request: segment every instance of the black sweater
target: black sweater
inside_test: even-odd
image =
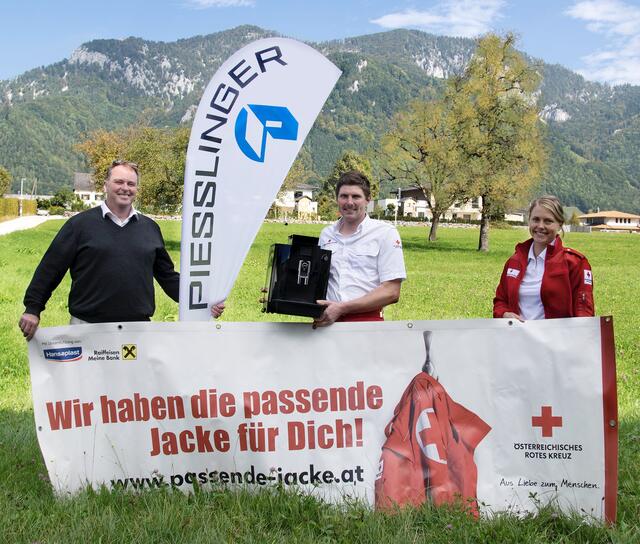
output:
[[[165,248],[161,232],[155,221],[138,213],[122,228],[107,217],[103,218],[101,208],[97,207],[70,218],[55,237],[36,270],[24,296],[25,312],[39,316],[54,290],[69,269],[72,281],[69,297],[69,311],[71,315],[89,322],[148,321],[155,311],[153,277],[173,300],[178,301],[179,289],[179,275],[174,269],[173,263]]]

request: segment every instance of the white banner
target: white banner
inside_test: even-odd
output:
[[[270,38],[253,42],[237,52],[220,67],[206,88],[194,118],[186,159],[181,250],[180,321],[203,321],[209,319],[208,305],[221,302],[227,297],[253,240],[265,216],[315,120],[341,73],[339,69],[314,49],[300,42],[283,38]]]
[[[189,490],[195,485],[233,484],[297,486],[336,502],[352,495],[383,508],[395,503],[454,502],[461,497],[471,509],[488,514],[501,510],[533,511],[550,500],[566,511],[575,511],[598,520],[614,521],[617,484],[617,421],[613,327],[610,318],[581,318],[509,324],[506,320],[435,321],[338,324],[314,331],[309,324],[275,323],[131,323],[86,325],[41,329],[29,344],[35,419],[39,441],[52,483],[57,492],[73,492],[88,484],[131,489],[168,486]]]

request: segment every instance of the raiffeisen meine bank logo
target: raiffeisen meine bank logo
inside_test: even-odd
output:
[[[285,140],[296,141],[298,134],[298,122],[287,107],[249,104],[239,112],[235,125],[235,138],[242,152],[250,159],[257,162],[264,162],[266,153],[267,135],[276,140]]]

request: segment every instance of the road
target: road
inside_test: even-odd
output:
[[[35,227],[50,219],[63,219],[63,216],[40,216],[35,215],[31,216],[25,216],[6,221],[0,222],[0,236],[13,232],[27,229]]]

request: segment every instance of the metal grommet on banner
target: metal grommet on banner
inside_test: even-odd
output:
[[[609,426],[613,428],[614,426],[615,428],[617,424],[616,420],[612,419],[610,420],[609,421]]]
[[[513,326],[514,322],[511,320],[509,320],[508,323],[509,326]]]
[[[611,317],[610,316],[606,316],[608,317],[605,317],[605,322],[607,322],[607,323],[611,321]]]
[[[408,324],[407,322],[407,326],[409,329],[413,328],[413,323],[409,322]]]
[[[118,327],[117,325],[118,330],[122,330],[123,328],[122,324],[118,324]]]
[[[38,426],[37,429],[38,431],[42,431],[42,426]]]
[[[220,330],[222,326],[220,325],[222,324],[216,324],[216,329]]]

